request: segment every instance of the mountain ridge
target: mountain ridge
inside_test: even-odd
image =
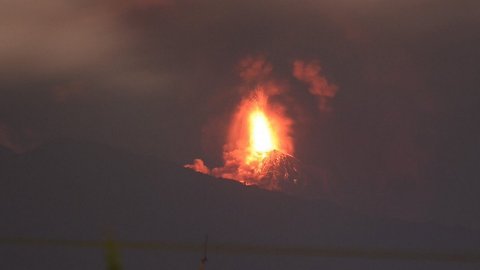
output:
[[[114,227],[119,238],[135,240],[196,241],[208,232],[216,242],[247,243],[274,245],[322,246],[399,249],[445,250],[456,249],[479,249],[480,235],[474,231],[443,227],[431,224],[421,224],[364,215],[326,201],[303,199],[242,184],[197,173],[158,158],[135,155],[123,151],[91,144],[83,145],[70,142],[66,144],[49,144],[29,153],[14,157],[10,168],[1,172],[4,187],[0,190],[1,214],[8,217],[8,222],[0,224],[0,231],[11,236],[40,236],[89,239],[102,237],[102,228]]]

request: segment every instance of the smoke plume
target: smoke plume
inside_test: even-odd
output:
[[[279,151],[290,154],[294,153],[293,141],[291,134],[291,130],[292,120],[287,116],[285,107],[280,103],[272,101],[271,97],[277,96],[283,93],[283,90],[272,76],[273,66],[268,62],[264,56],[248,56],[240,61],[238,68],[239,76],[243,81],[240,90],[243,97],[237,108],[231,118],[226,140],[223,149],[223,153],[224,165],[210,170],[205,166],[203,161],[199,159],[194,160],[193,164],[187,164],[185,167],[204,173],[209,173],[214,176],[218,177],[238,180],[244,182],[255,179],[259,160],[252,160],[246,161],[251,153],[249,127],[249,115],[256,108],[262,108],[269,117],[269,121],[276,135],[280,139],[277,146]]]
[[[202,173],[206,174],[210,174],[210,171],[208,167],[204,164],[203,160],[199,159],[194,159],[193,163],[192,164],[188,164],[183,167],[188,168],[196,171]]]
[[[266,78],[271,75],[272,69],[273,69],[272,65],[268,62],[264,56],[249,56],[240,61],[239,68],[239,75],[245,82],[258,81]]]
[[[296,60],[293,64],[293,76],[299,80],[309,85],[309,92],[313,95],[317,97],[318,103],[318,108],[322,111],[330,111],[332,110],[330,102],[335,96],[338,89],[337,85],[330,83],[322,73],[322,69],[319,63],[315,61],[311,62],[307,62],[300,60]]]

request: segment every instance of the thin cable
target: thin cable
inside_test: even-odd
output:
[[[342,248],[291,247],[271,246],[266,245],[226,244],[218,244],[208,243],[208,249],[209,253],[229,254],[249,254],[279,256],[294,256],[336,258],[353,258],[376,259],[399,260],[416,260],[429,261],[452,262],[480,263],[480,251],[458,252],[411,251],[405,250],[362,249]],[[57,239],[26,238],[0,238],[0,244],[9,245],[52,246],[82,248],[105,248],[108,243],[105,241],[97,241]],[[200,252],[205,251],[205,245],[197,244],[174,242],[152,242],[130,241],[115,241],[115,245],[119,248],[124,249],[157,250],[187,252]]]

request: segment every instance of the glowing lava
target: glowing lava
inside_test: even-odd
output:
[[[267,93],[262,89],[256,89],[244,98],[239,105],[236,112],[232,118],[226,143],[224,149],[224,154],[225,166],[213,169],[212,174],[218,177],[233,179],[246,184],[257,184],[265,161],[272,153],[276,151],[288,154],[293,153],[293,145],[290,133],[291,120],[285,114],[285,108],[279,104],[270,102]]]
[[[283,170],[285,164],[291,164],[290,160],[293,153],[293,141],[290,135],[291,131],[292,120],[285,113],[285,107],[278,103],[270,101],[267,92],[260,88],[251,92],[243,98],[232,117],[224,147],[224,166],[208,169],[201,160],[195,160],[193,164],[187,164],[186,167],[204,173],[208,173],[217,177],[236,180],[247,185],[258,185],[273,190],[278,190],[277,180],[278,176],[292,175],[291,170]],[[275,184],[270,183],[273,176]]]
[[[277,143],[271,125],[264,112],[257,107],[253,112],[251,112],[249,117],[250,123],[250,146],[253,153],[252,154],[260,155],[263,159],[267,153],[273,150],[277,149]]]

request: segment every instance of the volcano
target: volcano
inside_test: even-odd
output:
[[[260,187],[270,190],[281,191],[288,193],[296,193],[302,190],[306,185],[306,179],[305,179],[300,161],[294,157],[277,150],[271,150],[262,162],[258,170],[258,181],[256,184]]]

